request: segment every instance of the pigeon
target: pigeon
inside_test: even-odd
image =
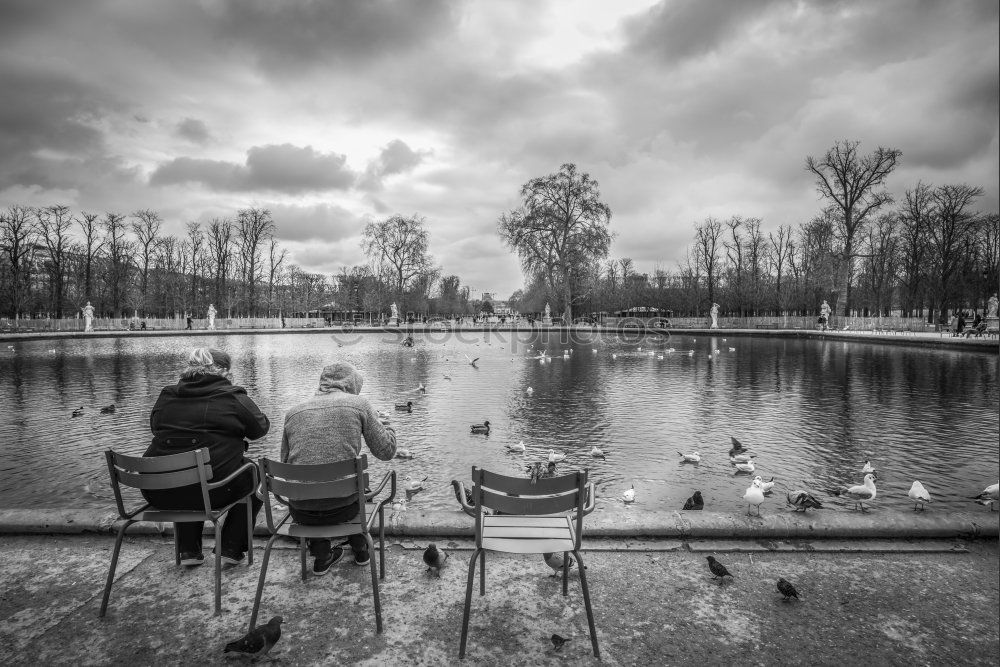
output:
[[[700,463],[701,456],[698,452],[694,452],[689,454],[685,454],[681,452],[677,452],[682,458],[682,463]]]
[[[786,495],[787,503],[795,507],[795,511],[802,510],[804,513],[808,508],[821,509],[823,505],[813,495],[803,490],[790,491]]]
[[[84,411],[84,407],[80,406],[79,408],[73,410],[72,415],[73,418],[78,417],[82,415]]]
[[[766,495],[771,493],[775,484],[773,475],[769,481],[764,481],[761,476],[754,477],[754,482],[760,487],[762,492]]]
[[[797,601],[799,598],[797,592],[793,585],[783,578],[779,578],[777,582],[777,590],[784,596],[783,601],[787,602],[790,598],[794,597]]]
[[[100,408],[100,414],[112,414],[116,412],[116,408],[115,404],[110,404]]]
[[[931,500],[929,493],[920,481],[914,481],[908,493],[908,497],[915,502],[914,511],[918,510],[918,504],[920,510],[924,510],[924,504],[932,501]]]
[[[594,445],[590,453],[591,457],[599,458],[606,461],[606,456],[602,449]]]
[[[555,651],[560,652],[566,642],[569,641],[569,638],[564,638],[557,634],[553,633],[551,636],[551,640]]]
[[[490,423],[487,419],[481,424],[475,424],[471,425],[471,433],[476,434],[484,434],[488,435],[490,431]]]
[[[874,481],[876,477],[876,473],[869,473],[865,475],[863,484],[841,489],[838,494],[855,502],[855,509],[860,508],[862,512],[866,511],[863,504],[864,501],[871,501],[875,499],[876,495],[876,487]]]
[[[996,483],[985,488],[981,494],[971,498],[982,504],[989,507],[990,511],[993,511],[993,506],[1000,498],[1000,483]]]
[[[703,510],[704,506],[703,498],[700,491],[695,491],[693,495],[689,498],[686,501],[683,508],[685,510]]]
[[[712,556],[706,556],[710,570],[713,575],[713,579],[722,579],[726,576],[734,577],[723,564],[719,562]]]
[[[564,562],[563,553],[561,552],[556,552],[552,553],[544,553],[543,556],[546,564],[555,571],[555,574],[551,576],[558,576],[562,571]],[[577,563],[575,557],[570,553],[568,557],[569,567],[571,570]]]
[[[281,616],[274,616],[264,625],[259,626],[250,631],[242,638],[229,643],[225,646],[224,653],[234,652],[252,656],[256,658],[267,654],[279,640],[281,636],[281,624],[283,620]]]
[[[412,401],[408,401],[404,404],[395,404],[394,407],[396,411],[399,411],[411,413],[412,411]]]
[[[440,569],[444,567],[449,556],[447,552],[442,549],[438,549],[435,543],[431,542],[423,553],[423,562],[428,566],[427,570],[433,573],[440,578]]]
[[[747,514],[750,515],[749,509],[752,504],[757,507],[757,515],[760,516],[760,506],[765,500],[763,492],[755,479],[746,490],[743,498],[748,504],[748,510]]]
[[[630,504],[635,501],[635,493],[634,484],[632,484],[631,487],[623,492],[622,497],[623,503]]]

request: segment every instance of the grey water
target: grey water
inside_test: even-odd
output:
[[[272,421],[268,436],[250,444],[249,456],[279,456],[284,410],[313,394],[322,366],[339,359],[354,364],[366,378],[362,394],[390,415],[400,445],[414,452],[414,459],[372,463],[376,478],[392,467],[401,480],[427,478],[424,490],[409,501],[409,508],[456,511],[450,479],[468,480],[472,465],[520,476],[533,461],[546,461],[550,450],[566,455],[557,472],[587,467],[598,491],[598,512],[679,509],[694,490],[701,490],[708,510],[745,514],[743,494],[752,476],[737,473],[729,461],[730,437],[737,437],[755,456],[758,474],[777,483],[761,513],[784,511],[786,490],[808,489],[835,511],[848,511],[852,506],[827,492],[839,486],[860,484],[866,458],[878,470],[878,496],[871,511],[911,509],[907,493],[913,480],[921,480],[934,498],[927,512],[984,511],[966,499],[997,480],[1000,469],[1000,396],[997,354],[983,351],[958,351],[854,341],[742,336],[584,334],[570,339],[559,333],[494,332],[417,334],[413,348],[400,345],[401,335],[329,332],[19,341],[0,345],[0,508],[114,508],[103,452],[107,448],[140,455],[150,439],[148,416],[162,386],[175,383],[188,351],[194,346],[215,346],[232,354],[234,382],[243,386]],[[490,435],[471,434],[471,423],[491,422]],[[620,494],[634,484],[637,503],[624,506]],[[679,452],[702,454],[701,464],[682,464]],[[413,401],[413,413],[394,411],[393,404]],[[524,441],[526,453],[511,453],[506,446]],[[590,456],[595,444],[606,454],[604,460]],[[114,403],[116,412],[102,415],[99,407]]]

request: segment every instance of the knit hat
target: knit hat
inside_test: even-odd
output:
[[[337,362],[324,367],[320,377],[318,393],[327,393],[337,390],[353,394],[359,394],[363,384],[363,378],[351,364],[344,362]]]
[[[227,370],[231,370],[231,359],[228,353],[211,347],[208,351],[212,358],[214,366]]]

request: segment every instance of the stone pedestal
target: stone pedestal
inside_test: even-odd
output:
[[[552,325],[552,318],[549,316],[543,316],[541,319],[541,324],[542,326],[551,327]]]
[[[387,326],[392,327],[398,327],[399,325],[399,318],[397,317],[390,317],[387,322]]]
[[[987,331],[1000,329],[1000,317],[994,316],[988,316],[984,318],[986,323],[986,329]]]

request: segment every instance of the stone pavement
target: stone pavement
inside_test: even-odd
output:
[[[760,541],[754,540],[584,539],[586,563],[604,664],[614,665],[680,664],[685,665],[756,664],[996,665],[1000,660],[1000,564],[997,539]],[[211,564],[190,570],[173,566],[171,538],[146,534],[127,538],[106,619],[97,616],[114,539],[100,534],[54,535],[5,535],[0,541],[0,661],[3,665],[94,664],[222,664],[224,643],[239,637],[247,628],[264,545],[258,539],[255,565],[230,567],[223,575],[223,615],[212,616]],[[348,556],[325,577],[300,581],[298,555],[290,542],[275,548],[262,601],[262,621],[277,613],[284,616],[283,635],[270,660],[287,665],[456,665],[471,540],[464,538],[435,538],[452,556],[439,579],[427,573],[420,557],[428,539],[400,534],[387,545],[387,575],[381,586],[385,633],[375,635],[369,569],[356,567]],[[577,573],[571,574],[568,598],[539,556],[496,555],[488,556],[486,598],[474,594],[466,663],[477,665],[594,664]],[[712,579],[704,556],[714,554],[736,577],[721,583]],[[793,582],[802,600],[784,603],[774,584],[779,576]],[[554,632],[571,640],[557,653],[548,638]]]

